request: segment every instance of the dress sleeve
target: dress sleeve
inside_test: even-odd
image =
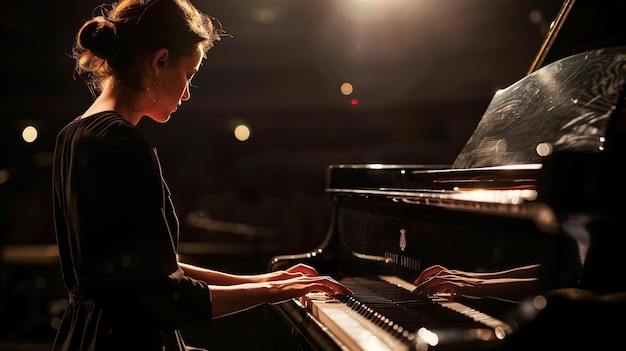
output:
[[[74,178],[81,180],[74,185],[81,191],[76,191],[76,210],[81,222],[81,257],[84,280],[81,285],[89,296],[94,296],[111,310],[114,318],[119,318],[130,323],[144,323],[162,328],[179,328],[192,325],[208,324],[212,315],[210,292],[207,284],[184,275],[177,262],[178,221],[171,203],[169,191],[163,181],[157,155],[153,151],[147,139],[134,127],[122,126],[96,138],[84,138],[76,147],[79,165],[76,169],[83,173]]]

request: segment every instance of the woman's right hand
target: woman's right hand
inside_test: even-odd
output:
[[[320,293],[332,298],[336,295],[351,295],[352,291],[350,289],[328,276],[307,276],[297,271],[297,276],[283,280],[273,280],[265,282],[253,283],[248,283],[225,286],[210,286],[213,305],[213,318],[217,318],[248,309],[263,304],[275,304],[312,293]]]

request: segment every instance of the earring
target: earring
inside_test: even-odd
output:
[[[158,86],[156,81],[153,81],[152,85],[155,95],[155,96],[152,95],[150,91],[150,85],[146,90],[147,95],[155,104],[158,100]]]

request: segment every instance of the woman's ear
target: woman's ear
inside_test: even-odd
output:
[[[151,67],[153,71],[154,74],[158,75],[160,71],[164,68],[169,56],[169,51],[164,48],[163,48],[156,50],[152,57],[151,63]]]

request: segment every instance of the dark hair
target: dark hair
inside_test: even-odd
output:
[[[225,33],[217,20],[200,12],[187,0],[124,0],[108,5],[104,4],[97,7],[102,13],[86,21],[78,33],[71,55],[76,61],[76,73],[85,78],[87,84],[94,95],[101,90],[105,79],[113,75],[117,81],[137,85],[138,73],[134,66],[140,59],[161,48],[168,49],[170,59],[175,61],[183,56],[191,54],[200,46],[204,54]]]

